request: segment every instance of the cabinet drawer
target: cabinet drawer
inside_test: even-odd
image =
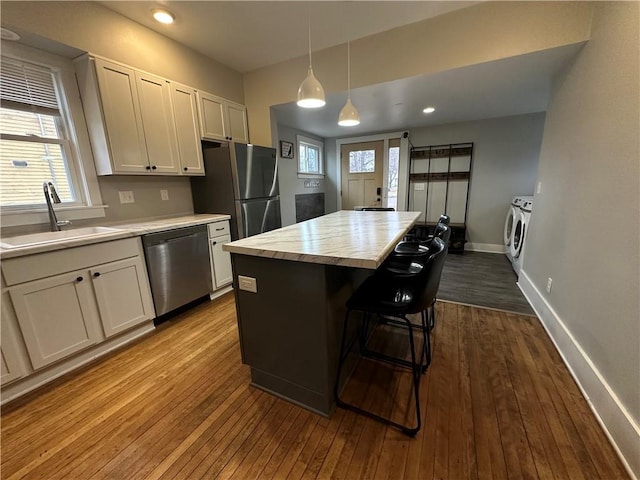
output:
[[[212,238],[220,236],[228,235],[230,234],[229,221],[225,220],[226,221],[222,221],[208,224],[208,232],[209,238]]]
[[[139,237],[136,237],[77,247],[3,260],[2,269],[7,286],[14,285],[42,278],[49,277],[67,272],[89,267],[100,264],[140,255]]]

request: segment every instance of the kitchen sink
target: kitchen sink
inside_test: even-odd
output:
[[[12,237],[3,238],[0,242],[0,248],[8,249],[40,245],[68,240],[106,235],[122,231],[118,229],[107,227],[87,227],[60,231],[37,233]]]

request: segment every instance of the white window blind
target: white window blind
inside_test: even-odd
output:
[[[50,115],[60,115],[59,106],[53,75],[50,69],[18,61],[2,56],[0,75],[0,98],[3,107],[17,110],[21,110]]]

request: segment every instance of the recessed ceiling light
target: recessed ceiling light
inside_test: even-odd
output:
[[[435,112],[435,108],[433,107],[427,107],[423,109],[423,113],[428,114]]]
[[[162,9],[156,9],[152,12],[155,20],[161,23],[166,24],[170,24],[174,22],[175,18],[175,16],[170,12],[166,10]]]

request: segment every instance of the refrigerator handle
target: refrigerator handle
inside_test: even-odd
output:
[[[275,165],[271,188],[270,187],[269,197],[272,197],[276,195],[276,187],[278,183],[278,158],[276,154],[274,161],[275,159]]]

